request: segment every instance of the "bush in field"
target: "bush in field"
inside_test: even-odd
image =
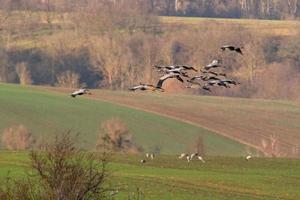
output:
[[[23,125],[16,125],[18,126],[11,127],[4,130],[2,136],[2,143],[5,147],[6,149],[11,150],[25,150],[31,147],[34,142],[34,140],[30,131]]]
[[[23,180],[16,180],[12,178],[8,178],[5,185],[4,183],[0,190],[0,199],[13,200],[30,200],[34,199],[45,200],[91,200],[102,200],[109,199],[109,192],[108,175],[109,175],[107,167],[108,161],[106,155],[100,155],[93,153],[83,152],[76,148],[74,140],[69,133],[56,137],[52,143],[44,144],[42,150],[32,150],[30,153],[30,162],[29,167],[33,172]]]
[[[96,147],[97,149],[103,147],[105,144],[107,148],[113,151],[122,152],[129,152],[133,153],[138,152],[138,148],[133,144],[132,140],[132,136],[129,132],[128,128],[125,125],[120,119],[115,118],[108,120],[103,123],[102,126],[99,136],[98,142]],[[103,133],[104,130],[104,135]]]

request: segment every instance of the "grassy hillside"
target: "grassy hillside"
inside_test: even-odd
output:
[[[235,28],[239,29],[241,27],[251,31],[255,31],[260,30],[261,35],[272,36],[293,36],[297,35],[300,27],[300,22],[296,20],[268,20],[246,19],[235,19],[213,18],[189,17],[178,17],[160,16],[159,19],[162,23],[162,28],[168,30],[174,28],[179,25],[189,25],[202,27],[206,27],[206,24],[211,23],[215,23],[223,27],[223,30]],[[19,49],[28,49],[40,47],[42,42],[48,38],[54,35],[59,35],[61,31],[56,30],[55,34],[46,26],[46,22],[40,19],[40,17],[34,20],[40,21],[39,27],[30,31],[30,34],[26,35],[21,32],[13,36],[15,40],[10,41],[10,46]],[[57,18],[53,19],[53,24],[59,26],[63,26],[64,23],[71,23],[66,20],[63,22]],[[0,36],[6,37],[1,31],[0,29]],[[30,36],[35,35],[34,39]],[[67,31],[68,29],[64,30]]]
[[[203,136],[206,153],[210,155],[244,155],[245,150],[245,146],[234,141],[218,135],[205,129],[182,122],[157,115],[107,102],[93,100],[85,98],[71,98],[68,93],[61,94],[57,93],[52,93],[41,88],[37,89],[15,85],[0,84],[0,133],[3,129],[18,124],[22,124],[29,128],[36,137],[51,138],[54,134],[63,132],[70,129],[74,132],[79,132],[81,140],[80,144],[85,148],[94,149],[97,140],[99,129],[103,121],[116,117],[121,118],[125,123],[134,137],[134,142],[142,147],[147,151],[154,151],[154,149],[160,149],[163,154],[176,154],[187,150],[188,147],[194,144],[199,135]]]
[[[167,25],[194,25],[201,27],[206,25],[204,24],[211,22],[216,23],[220,26],[223,26],[225,30],[227,26],[228,27],[242,27],[254,31],[260,30],[261,35],[274,36],[292,36],[297,34],[300,27],[300,22],[296,20],[291,21],[275,20],[268,20],[246,19],[227,19],[211,18],[189,17],[169,17],[165,16],[160,18],[163,23]]]
[[[277,137],[284,148],[296,147],[294,148],[299,151],[300,137],[300,102],[271,100],[247,99],[203,96],[153,93],[142,93],[118,92],[99,90],[94,90],[93,98],[114,102],[149,111],[181,120],[213,131],[218,133],[255,146],[260,147],[262,139],[267,139],[271,136]]]
[[[204,164],[200,162],[194,161],[188,164],[186,161],[180,160],[173,156],[160,156],[156,159],[142,166],[138,161],[142,156],[132,156],[124,155],[115,157],[110,165],[113,177],[112,181],[114,185],[121,185],[120,193],[116,197],[117,200],[126,200],[129,191],[134,191],[136,187],[139,187],[147,199],[152,200],[209,200],[213,199],[222,200],[272,200],[276,199],[285,200],[298,200],[300,196],[299,184],[300,184],[300,160],[278,159],[255,158],[247,162],[243,158],[209,157],[205,158],[207,162]],[[0,180],[3,180],[6,175],[8,170],[11,170],[11,175],[16,176],[22,176],[26,165],[26,153],[0,152]]]

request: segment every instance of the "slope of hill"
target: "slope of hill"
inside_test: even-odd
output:
[[[244,145],[209,131],[200,127],[194,126],[184,122],[124,106],[121,106],[114,103],[92,100],[84,97],[72,98],[67,94],[62,94],[50,92],[41,87],[24,87],[16,85],[0,84],[0,133],[6,128],[18,124],[22,124],[29,128],[35,136],[47,139],[53,137],[53,135],[70,129],[74,132],[80,132],[81,146],[90,149],[94,149],[102,122],[115,117],[122,119],[128,127],[133,136],[135,143],[143,147],[147,151],[151,151],[158,150],[165,154],[176,154],[187,150],[188,147],[195,144],[195,140],[202,135],[206,153],[210,155],[244,155],[246,149]]]
[[[300,132],[300,106],[299,102],[269,100],[230,98],[220,97],[198,96],[170,94],[152,93],[141,93],[119,92],[99,90],[94,90],[92,98],[110,101],[129,106],[171,117],[212,131],[225,136],[245,143],[255,147],[261,150],[263,140],[270,141],[271,137],[276,138],[280,144],[282,152],[282,156],[291,155],[291,154],[299,156]]]
[[[120,186],[119,193],[116,197],[117,200],[128,200],[128,193],[136,192],[137,186],[147,199],[156,200],[209,200],[213,199],[224,200],[272,200],[276,199],[285,200],[298,200],[300,195],[299,185],[300,183],[300,160],[283,159],[254,158],[248,162],[241,158],[217,157],[205,157],[207,162],[204,164],[198,161],[194,161],[188,164],[185,160],[179,160],[174,156],[159,156],[151,162],[141,165],[138,161],[143,156],[121,155],[117,155],[109,165],[113,175],[111,181],[113,185]],[[27,158],[26,153],[4,152],[0,152],[0,180],[2,182],[10,169],[12,176],[22,176],[26,165]]]

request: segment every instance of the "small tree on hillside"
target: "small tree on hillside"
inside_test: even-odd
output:
[[[9,150],[25,150],[29,148],[33,145],[34,141],[34,140],[31,133],[25,126],[20,124],[20,125],[15,126],[8,128],[3,131],[2,138],[2,144]]]
[[[198,136],[198,137],[195,144],[195,148],[197,153],[201,155],[204,155],[205,154],[204,145],[203,137],[202,136]]]
[[[16,71],[19,78],[20,84],[23,85],[28,85],[32,84],[31,74],[27,65],[25,62],[21,62],[16,65]]]
[[[274,135],[272,135],[267,138],[262,138],[261,141],[261,147],[265,156],[269,156],[276,157],[282,156],[283,152],[282,151],[280,142],[278,137]]]
[[[138,148],[133,144],[132,140],[132,136],[129,132],[128,128],[125,125],[121,120],[117,118],[114,118],[103,122],[102,126],[100,130],[99,138],[96,147],[97,149],[102,148],[105,144],[107,148],[108,148],[113,151],[122,152],[129,152],[134,153],[138,151]]]
[[[190,145],[189,146],[187,150],[189,152],[194,153],[198,153],[198,154],[203,156],[204,155],[205,155],[204,143],[203,138],[200,134],[195,141],[195,142]]]
[[[67,71],[62,73],[58,75],[57,76],[57,81],[59,86],[69,88],[75,88],[79,87],[80,83],[80,75],[76,73],[69,71]]]

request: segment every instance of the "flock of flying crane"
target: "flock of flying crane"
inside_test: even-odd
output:
[[[199,70],[199,71],[192,66],[184,65],[173,65],[169,66],[161,65],[157,65],[153,66],[158,70],[158,72],[163,74],[159,79],[156,85],[141,83],[128,89],[131,91],[142,90],[160,91],[164,93],[163,84],[167,79],[175,78],[179,81],[183,83],[185,78],[187,78],[186,82],[190,83],[184,87],[189,88],[197,88],[205,90],[211,92],[211,87],[220,87],[229,88],[233,85],[237,85],[241,83],[234,80],[227,78],[226,74],[219,71],[214,71],[217,69],[226,67],[222,64],[222,60],[214,60],[210,63]],[[221,50],[224,51],[226,50],[233,51],[243,56],[242,48],[231,45],[226,45],[221,47]],[[75,98],[77,95],[91,94],[87,88],[83,88],[78,90],[71,93],[71,96]],[[200,74],[195,76],[190,77],[187,71],[193,71],[198,72],[200,71]]]
[[[226,67],[222,64],[222,60],[213,60],[211,63],[205,66],[200,70],[200,74],[195,76],[190,77],[188,73],[189,71],[193,71],[197,72],[199,71],[192,66],[184,65],[173,65],[169,66],[161,65],[156,65],[153,67],[157,68],[158,72],[163,74],[159,79],[156,85],[150,84],[141,83],[128,89],[132,91],[140,90],[144,90],[159,91],[163,92],[165,91],[162,87],[164,82],[168,79],[175,78],[180,82],[185,83],[184,78],[187,78],[186,82],[190,83],[184,87],[189,88],[197,88],[205,90],[211,92],[211,87],[217,86],[218,87],[230,88],[231,85],[236,85],[241,84],[234,80],[227,78],[226,74],[219,71],[214,71],[217,69]],[[221,46],[221,50],[224,51],[227,49],[243,55],[243,53],[240,47],[236,47],[231,45]]]
[[[199,71],[192,66],[184,65],[172,65],[170,66],[156,65],[153,67],[157,68],[158,72],[163,74],[160,78],[156,86],[149,84],[139,83],[141,84],[129,88],[130,91],[143,90],[159,91],[163,92],[165,91],[162,87],[165,80],[172,78],[175,78],[181,82],[185,82],[183,77],[187,78],[186,82],[190,83],[185,88],[201,88],[204,90],[211,92],[211,87],[216,86],[227,88],[230,88],[230,85],[237,85],[241,83],[228,78],[226,74],[219,71],[215,71],[215,69],[220,68],[224,68],[221,60],[214,60],[210,63],[199,70],[202,74],[191,77],[189,76],[188,71],[193,71],[197,72]],[[179,159],[186,158],[188,162],[192,161],[194,157],[198,158],[201,162],[206,163],[202,156],[197,153],[187,154],[183,153],[178,157]],[[232,45],[226,45],[221,47],[221,51],[225,51],[227,48],[229,51],[233,51],[243,56],[243,53],[240,47],[236,47]],[[91,94],[88,89],[82,88],[70,94],[74,98],[79,95]],[[155,155],[147,153],[146,158],[139,161],[142,163],[146,163],[148,158],[154,159]],[[249,155],[246,158],[247,161],[253,157]]]

